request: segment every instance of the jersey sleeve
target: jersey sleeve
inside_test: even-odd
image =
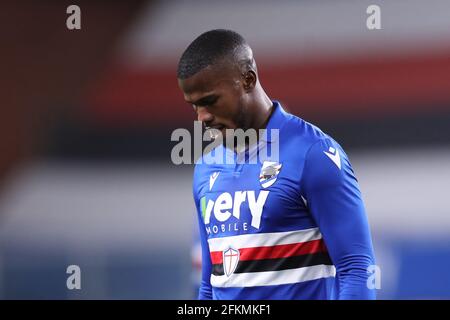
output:
[[[333,139],[323,138],[312,145],[306,155],[305,166],[302,175],[302,195],[306,200],[307,206],[321,232],[332,261],[336,268],[337,292],[337,299],[375,299],[375,289],[370,289],[366,283],[369,276],[368,267],[375,263],[370,231],[364,205],[358,183],[348,158],[342,148]]]
[[[207,240],[207,236],[205,226],[203,220],[201,208],[202,204],[199,202],[201,201],[198,192],[196,174],[194,174],[193,191],[193,196],[195,203],[197,211],[197,218],[198,222],[200,239],[202,251],[202,274],[198,297],[199,300],[212,300],[212,288],[210,282],[211,273],[212,267],[209,248]]]

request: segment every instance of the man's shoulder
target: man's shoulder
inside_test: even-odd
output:
[[[288,141],[290,143],[296,144],[303,147],[303,149],[307,150],[313,145],[320,141],[328,140],[335,142],[333,138],[316,125],[305,120],[293,114],[289,114],[286,120],[287,120],[285,124],[280,131],[280,139]]]

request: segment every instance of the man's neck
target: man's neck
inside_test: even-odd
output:
[[[256,100],[255,108],[253,108],[254,112],[254,120],[251,127],[256,130],[266,128],[268,122],[273,111],[273,103],[267,95],[261,88],[261,92]]]
[[[255,113],[255,119],[253,123],[250,127],[256,131],[256,144],[258,144],[261,138],[260,133],[264,134],[265,133],[260,132],[260,129],[266,129],[267,125],[274,110],[273,103],[263,91],[262,98],[257,100],[258,104],[254,107]],[[234,151],[240,153],[246,150],[250,147],[249,142],[245,138],[245,144],[239,146],[235,144]]]

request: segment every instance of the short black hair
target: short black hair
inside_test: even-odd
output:
[[[244,46],[248,46],[246,40],[239,34],[232,30],[220,29],[214,29],[206,32],[197,37],[187,48],[182,55],[178,63],[177,76],[179,79],[183,80],[192,76],[204,68],[228,56],[234,55],[237,48]]]

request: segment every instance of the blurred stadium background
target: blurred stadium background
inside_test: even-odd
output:
[[[230,28],[243,34],[254,49],[262,83],[271,98],[280,100],[291,112],[319,126],[338,140],[349,154],[362,189],[373,234],[377,260],[382,272],[381,288],[377,296],[382,299],[450,299],[450,293],[450,80],[450,0],[336,1],[332,0],[244,1],[43,1],[11,1],[2,3],[0,35],[3,40],[1,52],[0,183],[0,298],[61,299],[193,299],[198,263],[194,244],[195,216],[191,193],[192,166],[175,166],[170,162],[171,132],[178,127],[193,128],[194,115],[178,90],[175,74],[177,59],[187,45],[199,34],[213,28]],[[66,287],[66,267],[71,264],[80,265],[82,274],[81,290],[68,291]],[[366,7],[371,4],[380,4],[382,30],[369,31],[366,27]],[[81,30],[69,31],[66,27],[66,7],[75,3],[81,7]]]

